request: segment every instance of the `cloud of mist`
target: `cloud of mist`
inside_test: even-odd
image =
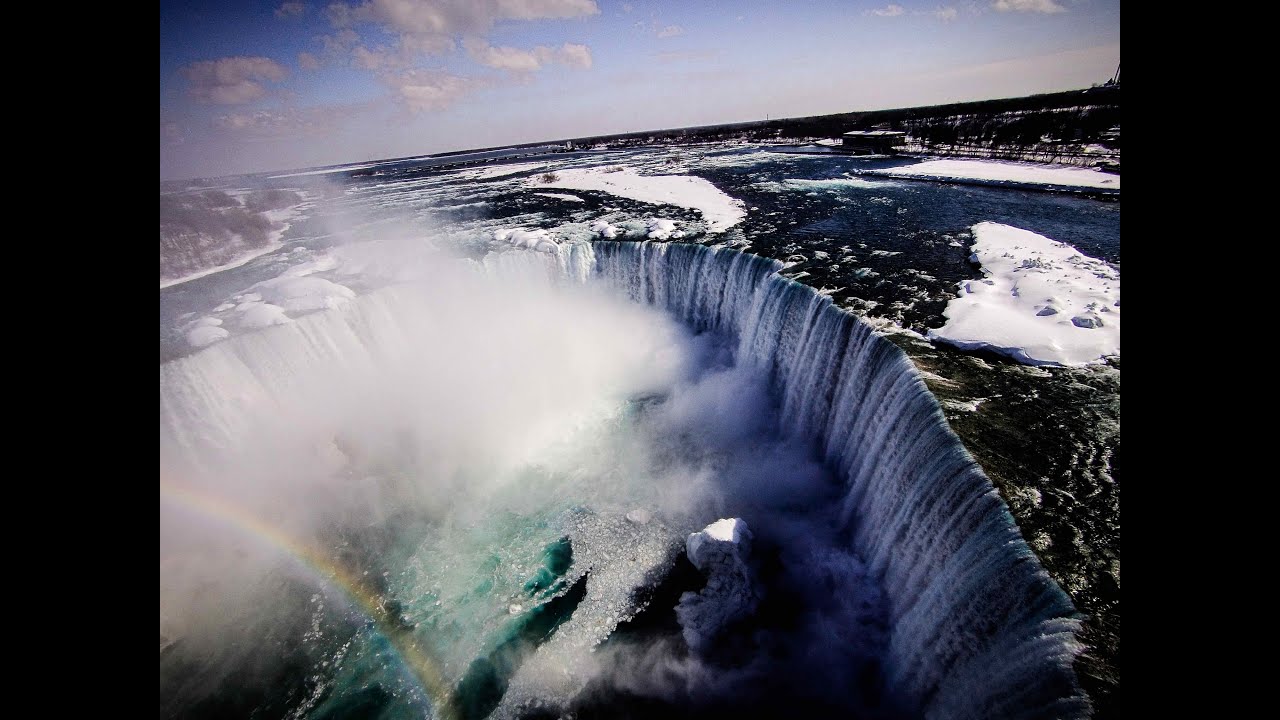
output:
[[[314,557],[342,568],[389,598],[396,583],[413,583],[396,596],[422,617],[422,598],[472,598],[459,609],[478,618],[505,615],[507,593],[525,581],[519,554],[543,542],[537,532],[499,527],[506,522],[541,528],[574,507],[613,517],[642,511],[676,542],[719,517],[746,517],[757,537],[765,616],[728,636],[754,661],[727,665],[722,652],[694,656],[669,636],[590,654],[590,648],[566,644],[549,660],[580,668],[576,681],[669,700],[693,692],[704,702],[728,702],[790,664],[814,680],[801,683],[832,682],[831,703],[848,708],[847,671],[877,653],[884,630],[875,626],[878,601],[856,558],[837,550],[828,507],[837,488],[805,444],[779,436],[776,405],[763,372],[737,364],[727,338],[697,335],[657,309],[640,306],[599,285],[556,281],[555,255],[505,248],[477,262],[434,249],[422,226],[334,217],[338,236],[360,235],[360,242],[334,248],[343,270],[390,283],[339,308],[298,318],[289,324],[232,338],[161,367],[161,635],[177,652],[214,658],[191,693],[212,692],[263,637],[295,637],[317,612],[306,597],[317,590],[334,606],[337,596]],[[512,533],[494,575],[476,575],[500,533]],[[447,650],[462,659],[481,650],[466,632]],[[578,557],[624,557],[625,537],[592,539],[620,545]],[[473,596],[472,585],[491,576],[489,596]],[[319,653],[314,642],[297,653]],[[272,652],[288,654],[287,639]]]

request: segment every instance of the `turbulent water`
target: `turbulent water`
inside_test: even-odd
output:
[[[778,260],[706,244],[588,241],[587,218],[601,214],[625,228],[617,207],[587,194],[547,253],[494,241],[490,229],[528,222],[524,200],[482,194],[480,209],[457,206],[467,195],[432,178],[355,183],[317,203],[326,230],[274,255],[161,292],[161,715],[177,717],[646,717],[807,711],[861,717],[1061,717],[1085,715],[1089,707],[1074,672],[1080,616],[1020,534],[1002,498],[948,425],[981,419],[948,384],[967,357],[947,350],[913,350],[924,376],[901,349],[920,342],[912,335],[883,336],[844,308],[883,308],[905,326],[932,313],[933,284],[945,289],[952,260],[910,261],[867,234],[876,255],[841,234],[893,202],[850,203],[848,193],[933,203],[947,191],[886,185],[806,188],[790,217],[826,227],[807,249],[786,244],[769,207],[758,166],[742,181],[723,182],[741,159],[702,173],[749,200],[745,235]],[[719,518],[740,517],[750,526],[750,609],[720,628],[689,625],[693,604],[722,602],[720,582],[685,559],[684,538]],[[421,199],[455,208],[432,243],[406,242],[399,223]],[[822,255],[869,269],[844,290],[820,292],[785,276],[818,273]],[[1063,568],[1082,557],[1035,520],[1045,503],[1035,496],[1029,540]],[[668,211],[695,239],[744,245],[739,231],[703,236],[696,215]],[[947,255],[957,236],[929,229],[928,257]],[[877,274],[902,280],[870,294],[862,285]],[[1080,468],[1115,467],[1109,456],[1081,459],[1067,461]],[[1092,598],[1094,564],[1071,592]],[[231,336],[195,352],[215,327]],[[994,207],[997,191],[963,189]],[[305,217],[292,232],[318,229]],[[1015,368],[981,376],[1014,378]]]

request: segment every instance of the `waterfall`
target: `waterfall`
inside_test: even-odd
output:
[[[1072,669],[1079,623],[1074,607],[1025,543],[1002,498],[947,424],[938,404],[905,353],[858,318],[834,306],[828,296],[778,274],[782,263],[733,250],[692,244],[594,242],[597,273],[636,301],[662,307],[698,330],[732,334],[737,340],[738,362],[750,362],[768,372],[781,402],[783,429],[813,443],[845,487],[841,518],[851,543],[879,579],[888,605],[890,634],[885,667],[887,686],[914,710],[929,718],[1012,718],[1085,716],[1089,708]]]
[[[161,473],[236,477],[240,497],[253,500],[263,478],[219,471],[226,450],[254,449],[258,456],[235,467],[262,468],[276,485],[298,476],[284,492],[262,497],[260,510],[279,521],[294,501],[315,504],[318,490],[334,498],[324,506],[348,512],[362,498],[373,509],[389,503],[363,496],[384,490],[344,481],[319,489],[309,479],[327,474],[297,465],[370,448],[369,456],[402,451],[386,430],[422,421],[344,416],[377,388],[390,388],[410,401],[375,407],[428,407],[440,420],[422,431],[416,457],[438,477],[452,476],[446,463],[459,452],[494,462],[492,446],[458,440],[498,434],[509,440],[513,457],[574,425],[573,416],[593,417],[596,392],[577,392],[579,386],[617,385],[619,398],[633,392],[655,355],[617,351],[657,335],[654,327],[616,312],[569,316],[593,302],[580,296],[544,301],[526,315],[507,298],[550,278],[568,285],[604,283],[638,303],[660,308],[695,331],[715,333],[736,342],[736,360],[765,372],[779,401],[783,431],[807,443],[843,485],[839,514],[843,536],[881,588],[889,625],[882,670],[886,688],[908,714],[931,718],[1085,717],[1089,707],[1072,669],[1080,620],[1070,601],[1027,546],[1003,500],[946,422],[938,404],[903,351],[817,291],[779,275],[782,263],[735,250],[690,244],[602,242],[561,244],[551,252],[498,252],[469,267],[501,284],[507,294],[487,299],[471,285],[435,284],[428,301],[411,284],[381,289],[344,306],[217,344],[161,366]],[[526,388],[502,384],[480,397],[457,377],[502,377],[484,365],[504,336],[528,339],[529,346],[553,341],[563,324],[578,328],[552,351],[525,358],[541,381]],[[290,450],[281,443],[333,437],[333,448]],[[483,306],[457,318],[438,310],[462,303]],[[442,491],[414,501],[417,508],[452,497]],[[478,321],[506,318],[499,328]],[[433,372],[448,382],[420,378]],[[596,359],[573,364],[588,352]]]

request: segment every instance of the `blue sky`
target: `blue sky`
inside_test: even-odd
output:
[[[351,0],[342,2],[197,0],[160,3],[160,147],[162,180],[280,170],[587,135],[984,99],[1087,87],[1110,78],[1119,60],[1119,0],[888,0],[683,1],[543,0]]]

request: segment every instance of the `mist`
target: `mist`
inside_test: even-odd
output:
[[[551,640],[522,654],[495,715],[509,714],[531,698],[563,704],[590,684],[672,699],[691,686],[712,698],[710,676],[721,693],[767,671],[771,661],[822,640],[834,617],[784,632],[765,626],[749,644],[776,649],[731,674],[710,672],[677,638],[659,632],[639,649],[593,652],[615,627],[643,609],[635,600],[682,556],[685,537],[720,517],[747,517],[763,556],[787,566],[832,563],[834,512],[836,484],[803,441],[783,439],[766,374],[736,362],[731,338],[695,332],[660,309],[638,304],[605,283],[565,277],[563,256],[518,249],[495,252],[477,262],[435,252],[428,243],[388,231],[334,251],[366,273],[396,280],[349,303],[230,339],[161,366],[161,596],[162,691],[172,708],[217,708],[229,686],[244,694],[246,662],[275,684],[289,667],[315,665],[298,676],[310,700],[283,703],[294,710],[335,702],[351,682],[401,688],[380,701],[418,709],[440,703],[370,648],[400,633],[430,648],[428,663],[453,687],[514,617],[586,581],[586,595]],[[538,573],[543,549],[567,536],[574,561],[555,590],[530,599],[525,584]],[[607,658],[640,651],[650,675],[617,676]],[[848,595],[874,606],[875,592],[865,577],[840,571]],[[762,574],[764,584],[822,576],[792,569]],[[873,653],[883,638],[873,631],[854,643],[860,657]],[[831,588],[829,579],[808,598],[805,581],[793,592],[803,608]]]

